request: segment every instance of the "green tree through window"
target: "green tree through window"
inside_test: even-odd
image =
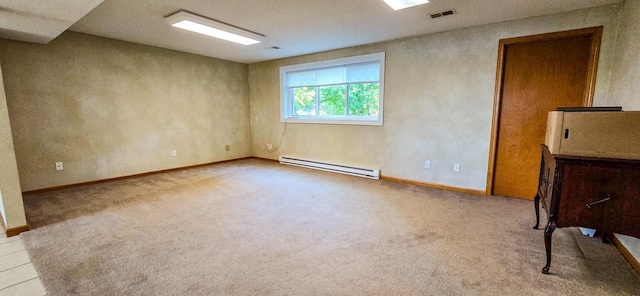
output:
[[[349,84],[349,92],[348,90],[349,98],[349,115],[370,116],[377,116],[379,112],[379,83],[363,83],[359,84]]]
[[[316,113],[316,94],[319,94],[318,103],[320,116],[343,116],[347,115],[354,116],[377,116],[379,113],[379,83],[359,83],[357,84],[351,84],[330,86],[318,87],[317,91],[315,87],[305,87],[293,88],[294,104],[294,114],[301,116],[308,115],[313,117]]]
[[[346,93],[346,89],[345,85],[338,85],[336,86],[332,86],[320,87],[319,90],[320,95],[319,102],[320,116],[344,116],[346,113],[346,99],[345,97]]]
[[[293,113],[299,116],[304,115],[308,115],[315,116],[315,101],[316,91],[315,87],[300,87],[298,88],[293,88],[293,94],[294,100],[293,109],[294,107]]]

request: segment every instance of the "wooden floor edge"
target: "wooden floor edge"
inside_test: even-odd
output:
[[[477,190],[465,188],[444,185],[424,182],[417,181],[406,179],[384,176],[380,175],[380,179],[390,181],[409,184],[426,187],[428,187],[447,190],[467,193],[479,195],[487,195],[485,190]],[[264,157],[253,156],[252,158],[262,160],[274,162],[279,162],[279,159],[262,158]]]
[[[15,236],[21,234],[19,233],[25,232],[30,230],[28,226],[26,225],[22,225],[24,226],[20,226],[12,228],[6,229],[6,236],[9,237]]]
[[[634,257],[630,252],[620,241],[616,236],[615,234],[609,236],[614,245],[620,252],[623,256],[637,273],[640,274],[640,263],[637,258]]]
[[[36,194],[58,190],[63,189],[73,188],[81,186],[96,184],[139,177],[182,170],[206,166],[214,164],[218,164],[228,162],[241,160],[255,158],[251,156],[225,160],[199,164],[186,166],[167,169],[162,170],[129,175],[105,179],[91,181],[57,186],[33,190],[27,191],[22,192],[23,195],[29,195]]]
[[[477,190],[466,188],[457,187],[439,184],[423,182],[406,179],[392,177],[386,176],[380,176],[380,179],[383,180],[391,181],[409,184],[426,187],[448,190],[453,191],[473,194],[480,195],[486,195],[485,190]]]
[[[28,226],[26,225],[21,226],[12,228],[7,228],[7,227],[4,222],[4,218],[0,212],[0,225],[2,226],[3,232],[7,235],[5,236],[10,237],[18,235],[21,233],[29,230]]]
[[[264,157],[253,156],[250,158],[256,159],[268,161],[275,162],[279,162],[279,160],[277,159],[264,158]]]

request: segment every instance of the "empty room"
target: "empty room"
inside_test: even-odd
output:
[[[465,1],[461,0],[246,1],[144,0],[36,0],[32,1],[0,1],[0,221],[0,295],[36,295],[640,295],[640,0]]]

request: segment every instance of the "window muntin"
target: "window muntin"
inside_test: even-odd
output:
[[[376,53],[367,55],[284,67],[280,68],[282,94],[281,105],[281,119],[288,122],[372,125],[382,125],[384,77],[384,53]]]

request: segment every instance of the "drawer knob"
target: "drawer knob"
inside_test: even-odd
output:
[[[594,205],[608,201],[612,199],[612,196],[610,194],[606,194],[606,198],[599,200],[585,205],[588,210],[591,210],[593,205]]]

